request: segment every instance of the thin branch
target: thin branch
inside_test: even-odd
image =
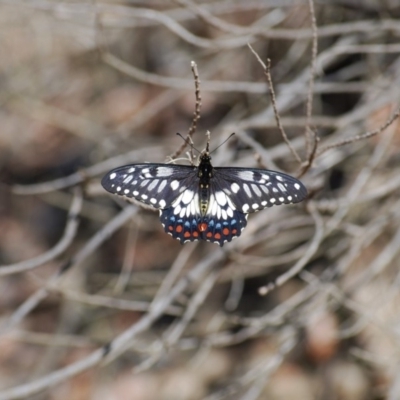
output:
[[[311,131],[310,127],[310,123],[312,115],[314,88],[315,79],[316,71],[316,63],[318,47],[318,35],[316,19],[315,14],[314,4],[313,0],[308,0],[310,12],[312,30],[313,34],[312,39],[312,51],[310,73],[309,85],[306,106],[306,112],[307,120],[305,128],[306,148],[307,159],[310,160],[313,152],[315,155],[315,150],[312,149],[316,147],[317,136],[315,130]],[[313,133],[313,139],[314,143],[312,145],[311,133]],[[312,163],[309,161],[309,166]]]
[[[70,261],[63,264],[56,273],[53,274],[47,281],[46,285],[51,288],[54,287],[64,273],[84,261],[89,256],[112,234],[129,220],[137,211],[137,207],[133,206],[128,206],[101,229],[86,243],[84,247],[75,254]],[[30,313],[40,302],[42,300],[47,297],[49,290],[47,287],[43,287],[26,299],[12,314],[10,317],[5,320],[0,327],[0,334],[6,333],[22,321],[24,317]]]
[[[258,54],[252,47],[249,43],[248,46],[256,58],[258,62],[263,66],[264,72],[266,76],[271,98],[271,101],[273,108],[276,122],[283,139],[289,148],[292,154],[299,163],[302,164],[302,161],[297,152],[292,145],[285,132],[281,123],[280,117],[277,108],[275,93],[271,76],[270,71],[271,63],[270,59],[267,59],[267,65],[263,62]]]
[[[74,197],[71,204],[67,219],[67,223],[63,235],[57,244],[52,248],[40,256],[21,262],[15,264],[0,266],[0,276],[24,272],[25,271],[31,270],[53,260],[65,251],[75,237],[79,224],[78,216],[82,206],[83,200],[81,188],[76,188],[74,192]]]
[[[217,280],[219,272],[219,268],[215,268],[214,270],[210,272],[208,276],[203,280],[196,294],[193,296],[188,305],[185,312],[177,323],[172,326],[169,330],[165,332],[164,339],[169,347],[170,346],[178,341],[181,336],[183,335],[184,331],[190,322],[195,316],[195,315],[198,310],[203,304],[207,296],[214,286],[214,285]]]
[[[377,129],[373,131],[367,132],[361,135],[358,135],[348,139],[342,140],[332,144],[323,147],[317,152],[317,156],[319,156],[327,151],[331,149],[337,148],[357,141],[364,140],[377,135],[381,133],[393,123],[400,115],[400,105],[393,114],[386,120],[384,124]]]
[[[281,286],[299,273],[311,259],[317,251],[324,237],[324,229],[322,217],[319,214],[314,203],[311,200],[308,204],[309,211],[315,222],[315,233],[313,238],[307,250],[306,251],[296,264],[285,273],[279,276],[275,281],[268,284],[264,286],[259,288],[259,293],[264,296],[277,287]]]
[[[169,157],[172,159],[176,159],[184,151],[188,144],[191,145],[190,150],[190,156],[192,161],[194,159],[193,154],[193,148],[192,143],[193,145],[192,137],[196,131],[198,122],[200,118],[201,105],[200,81],[198,72],[197,65],[193,60],[191,63],[191,67],[194,79],[195,87],[195,100],[196,98],[195,109],[191,125],[189,129],[186,137],[183,143],[179,149]]]
[[[13,193],[21,195],[28,195],[45,193],[66,188],[82,183],[88,179],[100,174],[104,173],[118,166],[126,164],[151,157],[157,158],[157,157],[161,158],[163,155],[164,146],[153,146],[155,147],[148,148],[136,149],[124,154],[113,157],[67,176],[50,181],[36,184],[22,185],[13,185],[11,189]]]
[[[122,293],[126,288],[131,276],[135,258],[138,233],[137,226],[131,221],[128,232],[126,240],[125,250],[125,254],[121,270],[114,288],[113,289],[113,293]]]

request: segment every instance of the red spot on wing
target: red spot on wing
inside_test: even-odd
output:
[[[228,228],[224,228],[223,230],[223,234],[226,236],[228,236],[230,231],[229,230]]]
[[[193,232],[193,237],[199,237],[199,233],[196,231]]]
[[[218,240],[221,239],[221,235],[218,233],[217,232],[214,236],[214,238]]]
[[[183,229],[184,228],[180,225],[179,224],[176,228],[176,232],[179,233],[181,233]]]
[[[184,237],[186,238],[189,238],[191,235],[189,231],[187,231],[184,233]]]
[[[207,227],[208,229],[208,224],[206,223],[200,223],[199,225],[198,223],[198,228],[200,232],[202,232],[206,231]]]
[[[210,232],[209,231],[206,235],[207,238],[211,238],[212,237],[212,233]]]
[[[170,225],[168,228],[170,232],[171,231],[173,230],[173,226]]]
[[[235,229],[234,230],[233,228],[232,233],[234,236],[237,232],[237,230]]]

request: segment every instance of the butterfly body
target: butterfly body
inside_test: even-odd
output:
[[[288,175],[278,172],[262,169],[226,167],[213,167],[208,150],[201,152],[199,166],[167,164],[134,164],[117,168],[105,175],[102,180],[103,187],[111,193],[142,202],[159,210],[161,222],[166,232],[183,243],[198,240],[205,240],[222,245],[239,236],[246,225],[248,214],[275,205],[301,202],[307,195],[306,189],[300,181]]]
[[[202,216],[206,215],[208,207],[210,191],[209,192],[210,182],[213,172],[213,168],[211,164],[211,157],[207,153],[203,153],[200,157],[200,162],[198,168],[199,185],[199,189],[200,209]]]

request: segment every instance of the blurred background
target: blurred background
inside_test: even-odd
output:
[[[385,130],[363,140],[351,140],[383,126],[399,105],[400,69],[400,3],[396,0],[247,0],[137,0],[115,1],[0,0],[0,399],[102,400],[291,399],[357,400],[400,399],[399,193],[400,179],[400,129],[395,121]],[[214,166],[266,167],[299,176],[308,159],[314,162],[301,178],[310,193],[309,200],[300,204],[272,208],[251,216],[242,236],[222,248],[210,243],[181,244],[164,233],[157,213],[129,204],[104,192],[99,180],[110,169],[134,162],[165,162],[183,143],[174,133],[187,134],[196,107],[191,61],[197,62],[201,83],[202,110],[194,142],[199,151],[204,148],[206,130],[210,130],[213,149],[233,132],[237,134],[213,154]],[[265,63],[268,57],[282,126],[303,164],[298,162],[277,128],[263,68],[246,44],[250,43]],[[308,125],[320,138],[313,158],[306,133]],[[185,149],[176,162],[188,163]],[[270,284],[265,296],[259,292]],[[312,24],[313,8],[317,26]],[[349,140],[348,145],[334,145]]]

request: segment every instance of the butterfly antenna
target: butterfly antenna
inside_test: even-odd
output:
[[[180,137],[193,149],[200,154],[201,152],[199,150],[194,147],[194,144],[190,136],[189,136],[186,138],[185,138],[178,132],[179,133],[175,133]]]
[[[231,137],[235,135],[235,133],[233,133],[225,140],[210,153],[213,153],[214,152],[228,141]]]

